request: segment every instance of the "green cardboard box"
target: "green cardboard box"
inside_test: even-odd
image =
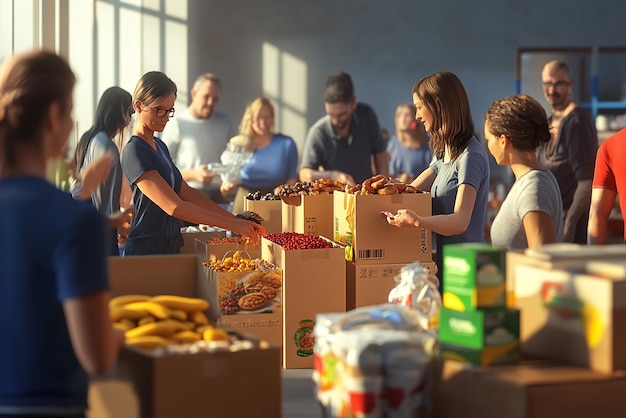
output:
[[[484,347],[481,349],[476,349],[445,343],[439,343],[439,355],[442,359],[462,362],[482,366],[488,366],[518,363],[520,358],[520,351],[519,344],[513,346],[506,350],[498,350],[491,347]]]
[[[478,243],[447,244],[443,249],[443,303],[444,307],[459,311],[468,311],[483,308],[506,308],[506,249]]]
[[[439,323],[439,342],[479,350],[488,349],[492,358],[500,357],[510,351],[519,347],[520,323],[520,310],[503,308],[461,312],[452,309],[442,308],[440,312]]]

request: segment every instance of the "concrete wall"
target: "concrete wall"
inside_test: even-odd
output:
[[[453,71],[461,78],[469,94],[477,131],[482,132],[482,117],[492,100],[515,93],[515,61],[518,47],[626,46],[626,26],[622,23],[626,12],[626,2],[602,0],[543,1],[461,0],[267,0],[189,0],[189,85],[199,72],[210,71],[220,74],[225,84],[220,107],[238,123],[247,100],[264,94],[263,45],[268,44],[298,63],[298,78],[302,78],[304,65],[303,109],[296,111],[305,121],[292,117],[295,122],[280,120],[278,128],[301,144],[308,127],[323,114],[323,84],[328,73],[343,69],[352,75],[358,100],[371,104],[377,112],[382,126],[393,130],[393,114],[398,103],[411,100],[411,86],[422,77],[436,71]],[[289,94],[294,87],[284,86],[285,90],[278,94],[278,106],[282,107],[281,94]],[[540,75],[536,74],[536,83],[540,84]]]

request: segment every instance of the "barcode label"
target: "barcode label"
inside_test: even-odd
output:
[[[385,255],[385,250],[383,249],[361,249],[363,250],[358,250],[358,258],[361,259],[384,259]]]

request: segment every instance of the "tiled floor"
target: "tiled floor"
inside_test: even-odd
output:
[[[312,378],[312,369],[283,369],[283,418],[320,418],[322,414],[320,407],[316,399],[314,389],[314,384]]]

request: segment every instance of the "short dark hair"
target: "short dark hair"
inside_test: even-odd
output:
[[[344,72],[335,72],[327,77],[325,95],[324,99],[326,103],[349,103],[354,97],[354,87],[350,75]]]

